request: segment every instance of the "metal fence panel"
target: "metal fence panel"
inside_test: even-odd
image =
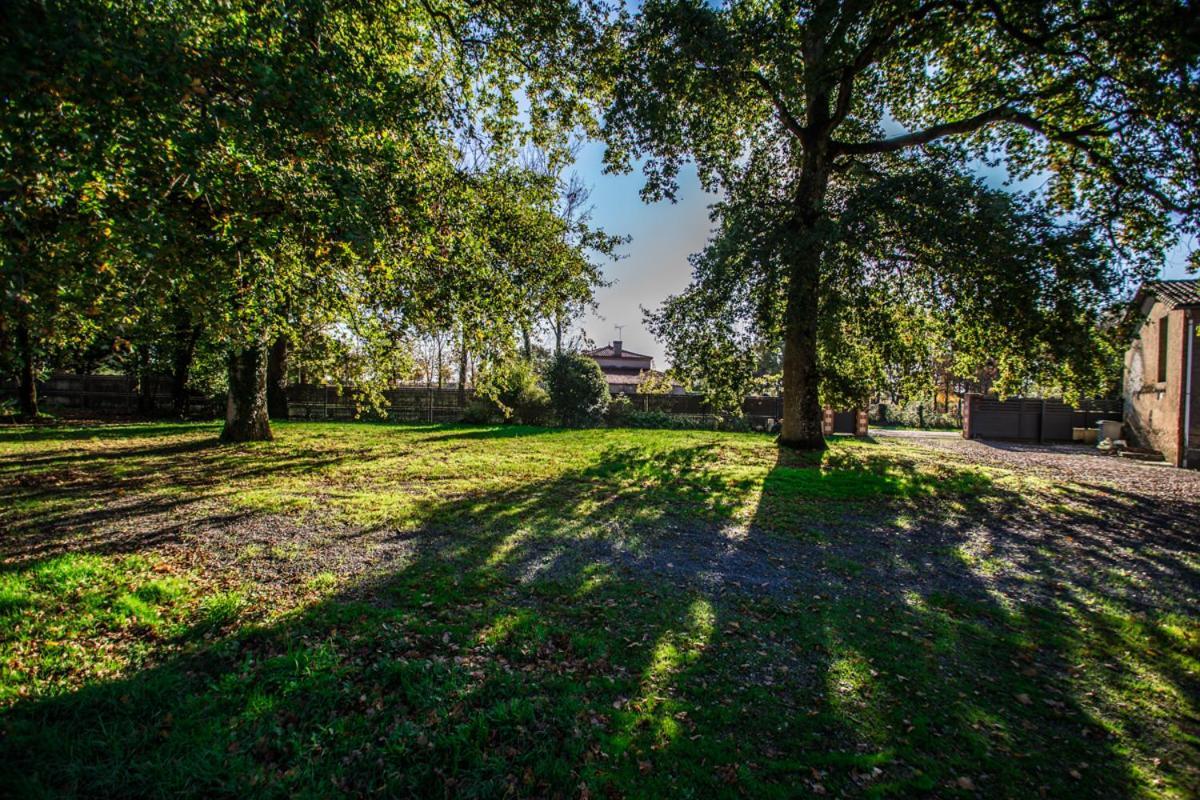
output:
[[[1028,441],[1071,441],[1074,427],[1093,427],[1100,419],[1122,419],[1123,400],[1086,400],[1079,409],[1066,404],[1061,399],[1023,398],[1010,398],[1002,401],[996,398],[971,395],[967,397],[968,411],[964,436],[970,438],[986,438]]]

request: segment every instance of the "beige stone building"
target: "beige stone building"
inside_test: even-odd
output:
[[[1200,467],[1200,351],[1197,332],[1200,327],[1200,282],[1196,280],[1149,281],[1140,288],[1133,302],[1133,338],[1125,357],[1124,384],[1125,416],[1125,434],[1134,444],[1160,451],[1167,461],[1177,466]]]

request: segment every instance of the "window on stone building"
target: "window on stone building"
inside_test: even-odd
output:
[[[1168,316],[1164,316],[1159,320],[1158,327],[1158,352],[1157,371],[1156,378],[1158,382],[1165,382],[1167,379],[1167,366],[1169,337]]]

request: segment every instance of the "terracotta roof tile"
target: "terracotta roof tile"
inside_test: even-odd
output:
[[[1178,308],[1190,306],[1200,306],[1200,280],[1194,279],[1184,279],[1182,280],[1160,280],[1147,282],[1144,287],[1145,291],[1152,292],[1160,299],[1174,308]]]

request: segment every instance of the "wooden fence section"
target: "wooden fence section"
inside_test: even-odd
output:
[[[150,377],[149,406],[143,404],[136,378],[123,375],[87,375],[59,374],[38,383],[39,402],[47,412],[69,417],[100,417],[169,416],[174,413],[170,378],[165,376]],[[466,405],[474,398],[470,388],[462,396],[452,383],[448,388],[408,386],[385,390],[382,409],[388,420],[406,422],[456,422],[462,419]],[[291,385],[287,390],[290,417],[295,419],[342,420],[365,418],[378,419],[381,415],[349,391],[332,385]],[[637,411],[662,413],[706,423],[718,416],[699,394],[653,394],[633,393],[625,395]],[[782,415],[782,398],[777,396],[749,396],[743,401],[742,412],[750,426],[757,429],[774,429]],[[225,399],[192,393],[189,397],[187,417],[199,419],[210,419],[224,416]],[[859,430],[858,412],[839,412],[830,418],[826,433],[865,433]],[[17,386],[11,382],[0,382],[0,397],[16,398]]]
[[[825,436],[836,434],[848,434],[861,437],[869,436],[869,429],[868,412],[864,409],[840,411],[827,407],[823,410],[822,431]]]
[[[694,394],[648,394],[630,393],[626,395],[635,409],[642,411],[655,411],[702,420],[715,415],[702,396]],[[783,415],[783,398],[779,396],[748,396],[742,402],[742,415],[753,429],[774,430]],[[823,432],[827,435],[838,433],[866,436],[868,423],[866,409],[837,410],[825,408],[823,416]]]
[[[1086,400],[1077,408],[1067,405],[1059,399],[1027,398],[1010,398],[1006,400],[969,393],[964,399],[963,414],[963,438],[985,438],[1027,441],[1072,441],[1072,428],[1091,428],[1104,419],[1121,420],[1123,416],[1123,400]]]
[[[385,405],[388,419],[399,421],[451,422],[461,419],[463,411],[457,388],[439,389],[435,387],[406,387],[384,391]],[[332,386],[300,385],[288,388],[290,416],[300,419],[351,419],[365,412],[365,407],[352,396]],[[624,395],[635,410],[700,419],[716,415],[700,394],[657,394],[629,393]],[[778,420],[782,413],[782,398],[750,396],[743,403],[743,413],[753,425],[765,426],[768,420]],[[467,404],[474,397],[470,389],[465,393]]]
[[[405,387],[385,391],[383,409],[388,420],[410,422],[453,422],[461,420],[464,408],[457,388]],[[296,385],[287,388],[289,416],[294,419],[354,419],[366,416],[376,418],[380,415],[351,394],[335,386]],[[470,402],[473,395],[470,389],[465,393],[466,403]]]
[[[171,378],[164,376],[154,376],[149,379],[149,393],[145,401],[140,393],[137,380],[126,375],[93,375],[57,374],[37,383],[39,406],[45,411],[61,416],[76,417],[166,416],[175,413]],[[190,391],[185,415],[191,418],[211,419],[224,413],[224,398],[214,398]],[[16,398],[18,389],[14,381],[0,382],[0,397]]]

